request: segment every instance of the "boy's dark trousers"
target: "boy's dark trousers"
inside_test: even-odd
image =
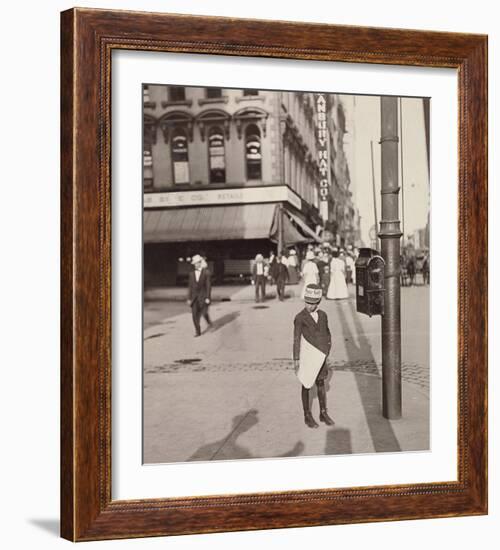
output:
[[[329,417],[327,409],[326,398],[326,391],[324,378],[318,378],[315,383],[316,383],[318,397],[320,408],[320,421],[321,421],[328,425],[333,425],[334,421]],[[302,390],[301,394],[304,414],[306,424],[310,427],[317,427],[317,424],[312,416],[310,402],[310,390],[302,386]]]
[[[264,275],[256,275],[255,280],[255,299],[257,302],[265,300],[265,296],[266,278]],[[260,293],[260,297],[259,299],[259,295]]]
[[[196,299],[191,303],[192,315],[193,321],[197,335],[201,334],[200,320],[202,316],[210,326],[211,322],[208,312],[208,305],[203,301],[198,300],[200,299]]]

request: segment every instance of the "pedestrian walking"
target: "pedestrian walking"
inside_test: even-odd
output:
[[[407,260],[406,268],[407,270],[409,280],[409,284],[411,287],[415,283],[416,269],[416,263],[414,255],[410,255]]]
[[[330,299],[345,299],[349,296],[345,278],[345,264],[343,260],[339,259],[339,254],[337,249],[332,250],[332,259],[330,265],[330,284],[328,289],[327,298]]]
[[[318,308],[322,297],[321,287],[317,284],[311,284],[306,287],[304,296],[305,308],[297,314],[294,321],[293,356],[295,371],[301,384],[301,397],[305,424],[310,428],[319,428],[311,412],[310,395],[310,389],[316,384],[320,410],[319,420],[328,425],[333,425],[334,421],[328,416],[325,382],[328,373],[327,360],[331,347],[331,335],[328,324],[328,319],[326,313]]]
[[[289,252],[288,259],[287,257],[289,277],[288,282],[289,284],[294,285],[299,282],[298,260],[296,251],[293,247]]]
[[[307,261],[310,261],[307,258],[308,254],[310,256],[311,252],[312,253],[314,257],[314,247],[312,244],[308,244],[306,249],[305,254],[302,259],[302,261],[300,265],[300,273],[302,273],[305,265]]]
[[[278,260],[276,256],[272,250],[269,255],[268,264],[269,269],[268,273],[270,280],[271,285],[276,283],[276,272],[278,264]]]
[[[428,253],[427,253],[424,258],[422,270],[423,278],[424,285],[428,285],[430,280],[430,257]]]
[[[255,300],[257,303],[265,300],[266,292],[266,282],[267,276],[266,271],[268,271],[265,264],[263,255],[259,253],[256,256],[252,268],[252,282],[255,286]]]
[[[319,284],[319,272],[318,267],[315,261],[315,255],[313,250],[310,250],[306,253],[305,262],[302,269],[303,286],[301,295],[303,300],[305,296],[305,292],[307,285],[312,284]]]
[[[348,285],[350,283],[355,284],[355,262],[352,253],[348,251],[346,257],[345,256],[346,272],[346,277]]]
[[[212,325],[208,311],[211,300],[211,274],[206,265],[206,261],[199,255],[193,255],[192,262],[194,269],[189,273],[188,282],[188,303],[191,308],[196,337],[201,335],[200,319],[203,316],[208,325]]]
[[[287,259],[284,254],[276,267],[276,274],[277,296],[281,302],[285,297],[285,286],[289,278],[288,265]]]
[[[328,288],[329,280],[329,264],[328,259],[326,255],[323,251],[320,251],[316,259],[316,264],[318,268],[319,276],[319,283],[323,291],[325,295]]]

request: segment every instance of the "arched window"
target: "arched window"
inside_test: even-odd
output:
[[[171,141],[171,151],[173,168],[174,184],[184,184],[189,183],[189,168],[188,145],[188,138],[185,129],[181,128],[174,128]]]
[[[261,135],[260,130],[256,124],[249,124],[245,130],[245,148],[246,164],[247,180],[262,180],[262,163],[261,140]]]
[[[226,183],[225,149],[224,134],[222,127],[218,126],[212,126],[209,131],[208,136],[209,168],[209,177],[210,183]]]

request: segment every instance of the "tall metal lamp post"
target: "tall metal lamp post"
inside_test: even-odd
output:
[[[382,317],[382,366],[383,388],[383,414],[386,419],[400,419],[402,414],[401,366],[400,271],[400,239],[402,235],[399,217],[398,151],[398,113],[396,97],[381,97],[381,215],[379,237],[381,241],[381,254],[385,261],[385,311]]]

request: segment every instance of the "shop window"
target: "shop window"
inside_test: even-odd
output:
[[[186,131],[182,128],[175,128],[171,140],[171,149],[173,169],[174,184],[184,184],[189,183],[189,168],[188,145],[188,137]]]
[[[216,88],[212,87],[206,89],[206,98],[211,99],[221,98],[222,96],[222,88]]]
[[[168,89],[168,97],[169,101],[173,102],[184,101],[186,100],[185,87],[177,86],[169,86]]]
[[[226,183],[225,151],[224,133],[222,128],[218,126],[214,126],[209,129],[208,140],[209,164],[209,175],[210,183]]]
[[[246,127],[245,134],[245,146],[246,164],[247,180],[262,180],[262,161],[261,138],[260,130],[256,124],[251,124]]]

